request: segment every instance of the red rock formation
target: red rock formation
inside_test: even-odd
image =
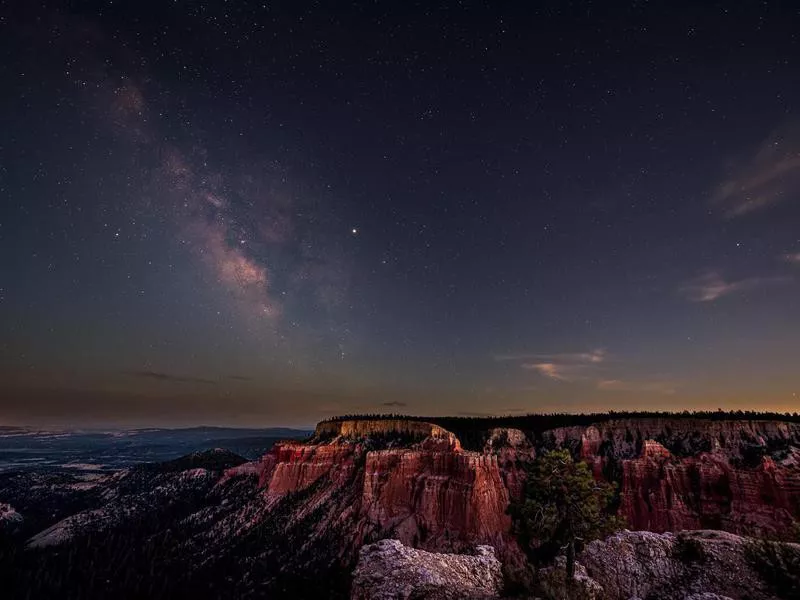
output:
[[[800,469],[790,461],[780,466],[766,456],[756,468],[735,467],[723,452],[704,453],[696,457],[675,458],[662,447],[660,452],[647,454],[638,459],[623,461],[623,476],[620,513],[625,516],[633,529],[661,532],[688,529],[720,529],[741,534],[764,534],[779,535],[789,529],[797,517],[800,506]],[[657,443],[650,442],[648,448]]]
[[[257,475],[270,508],[292,493],[293,511],[300,519],[317,511],[316,532],[337,528],[347,539],[346,550],[354,553],[363,542],[389,535],[407,544],[429,550],[458,551],[479,543],[495,545],[504,560],[513,559],[517,550],[509,534],[510,520],[505,513],[510,499],[522,493],[525,463],[535,456],[534,448],[520,431],[491,430],[484,452],[466,452],[452,433],[428,423],[398,420],[325,422],[319,425],[311,442],[282,442],[260,461],[229,470],[227,478],[237,474]],[[739,533],[777,533],[787,528],[800,514],[800,426],[794,424],[655,419],[605,422],[588,427],[571,427],[544,432],[541,443],[546,447],[566,446],[574,449],[592,465],[597,478],[610,474],[620,482],[620,514],[626,517],[630,528],[660,532],[680,529],[717,528]],[[787,442],[788,454],[778,462],[768,457],[751,468],[742,461],[748,444]],[[682,452],[674,455],[654,437]]]
[[[596,476],[600,477],[611,461],[619,461],[622,470],[620,514],[626,518],[631,529],[660,532],[702,528],[720,529],[740,534],[781,535],[800,517],[800,424],[764,421],[708,421],[688,419],[643,419],[626,421],[610,421],[584,428],[564,428],[545,433],[545,437],[561,445],[577,445],[583,458],[593,465]],[[767,455],[753,466],[745,460],[748,448],[758,446],[766,449],[770,445],[786,448],[786,456],[779,463]],[[676,456],[652,438],[664,439],[683,452]]]
[[[507,553],[515,547],[509,535],[510,519],[506,514],[509,494],[496,454],[464,451],[456,437],[450,432],[429,423],[399,421],[352,421],[321,423],[310,443],[290,441],[279,443],[260,461],[228,470],[226,478],[242,475],[257,476],[270,507],[289,494],[307,492],[292,510],[299,516],[307,515],[318,507],[326,509],[318,528],[342,527],[348,539],[347,549],[354,550],[370,539],[390,535],[406,544],[430,550],[461,550],[479,543],[488,543]],[[505,476],[516,477],[516,471],[506,470]]]
[[[362,510],[365,517],[379,529],[393,531],[404,543],[436,548],[449,545],[449,541],[472,543],[476,541],[493,541],[509,530],[510,521],[505,512],[509,502],[509,496],[500,472],[496,456],[461,451],[432,452],[424,450],[387,450],[367,453],[362,500]]]
[[[505,485],[509,492],[510,498],[519,498],[522,494],[525,481],[525,466],[535,459],[536,452],[532,445],[523,432],[517,429],[496,428],[489,431],[489,435],[484,447],[484,453],[497,456],[498,463]]]

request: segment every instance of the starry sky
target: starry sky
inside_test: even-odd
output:
[[[307,425],[330,415],[354,412],[475,415],[557,411],[745,408],[793,411],[800,405],[800,12],[792,3],[393,2],[122,1],[0,3],[0,422],[78,425]]]

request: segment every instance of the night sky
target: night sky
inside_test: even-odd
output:
[[[470,2],[137,1],[0,4],[0,423],[91,425],[307,425],[327,416],[353,412],[478,415],[552,411],[748,408],[791,411],[800,409],[800,15],[793,3],[712,3]]]

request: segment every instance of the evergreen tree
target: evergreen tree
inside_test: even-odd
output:
[[[567,450],[553,450],[536,459],[529,468],[523,497],[510,507],[515,532],[521,545],[530,555],[544,544],[555,545],[566,553],[568,580],[574,577],[576,551],[580,550],[585,543],[613,532],[622,527],[622,520],[610,513],[609,506],[614,497],[614,486],[604,482],[595,480],[587,464],[583,462],[575,462]]]

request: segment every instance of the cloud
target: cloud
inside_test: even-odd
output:
[[[793,199],[800,197],[800,126],[796,123],[775,132],[766,139],[751,158],[738,168],[737,172],[717,186],[711,197],[711,205],[720,208],[726,218],[735,218]]]
[[[385,402],[381,403],[381,406],[390,407],[406,407],[407,403],[399,401],[387,401],[389,402]]]
[[[689,281],[680,288],[680,292],[689,300],[693,302],[713,302],[725,296],[758,288],[769,285],[788,282],[786,277],[754,277],[736,280],[726,280],[720,273],[713,271],[699,276]]]
[[[652,393],[670,395],[677,393],[675,384],[664,381],[625,381],[617,379],[598,380],[596,387],[600,390],[607,391],[625,392]]]
[[[572,381],[580,376],[577,372],[582,367],[574,365],[561,365],[554,363],[524,363],[521,368],[537,371],[542,375],[551,379],[559,381]]]
[[[607,359],[607,355],[604,349],[597,349],[589,352],[575,353],[562,353],[548,354],[534,353],[512,354],[502,354],[494,356],[494,360],[499,362],[508,361],[517,361],[533,359],[550,360],[563,363],[600,363]]]
[[[127,374],[135,377],[154,380],[163,382],[180,383],[198,383],[215,385],[217,382],[209,379],[181,376],[162,372],[145,370],[128,371]]]
[[[577,382],[583,385],[594,386],[599,390],[608,391],[648,393],[670,395],[676,393],[676,384],[663,380],[631,380],[616,378],[608,372],[613,365],[608,365],[608,353],[603,349],[596,349],[588,352],[570,353],[501,355],[493,357],[499,361],[520,361],[520,367],[527,370],[534,371],[542,377],[554,381],[566,383]],[[522,389],[524,391],[539,390],[530,386]],[[540,359],[534,363],[528,359]],[[506,411],[513,412],[514,408]]]
[[[600,348],[589,352],[571,353],[538,354],[499,355],[494,357],[496,361],[518,361],[523,369],[532,370],[549,379],[565,382],[584,378],[587,372],[607,359],[606,351]]]

